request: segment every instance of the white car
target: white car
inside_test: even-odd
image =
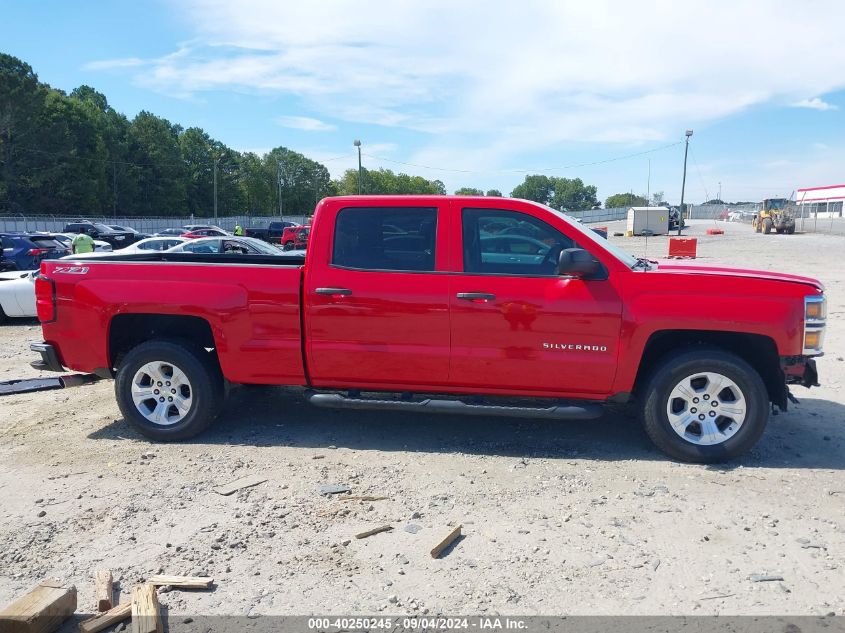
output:
[[[12,272],[0,273],[0,323],[11,317],[33,317],[37,315],[34,283],[40,271],[18,271]]]
[[[260,255],[271,255],[282,256],[283,252],[278,248],[261,240],[247,237],[217,237],[210,237],[186,240],[186,242],[167,251],[199,254],[237,254]]]
[[[76,234],[68,233],[64,233],[60,234],[55,234],[54,238],[69,249],[72,249],[72,241]],[[112,246],[107,242],[100,240],[94,240],[95,248],[95,252],[112,252]]]
[[[64,259],[101,257],[102,256],[117,254],[139,254],[164,251],[180,245],[188,240],[184,238],[173,236],[163,236],[161,237],[152,237],[141,240],[131,245],[113,252],[99,251],[75,255],[70,255],[63,258]]]

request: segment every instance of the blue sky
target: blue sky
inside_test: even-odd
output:
[[[186,126],[199,126],[235,149],[263,152],[281,144],[324,162],[334,175],[357,165],[352,140],[362,139],[365,167],[383,167],[443,180],[450,191],[462,185],[510,191],[528,171],[576,178],[598,186],[600,199],[617,192],[663,191],[673,203],[680,197],[683,144],[684,129],[693,128],[686,199],[697,203],[722,191],[725,200],[754,200],[788,193],[799,187],[845,183],[845,47],[840,45],[845,3],[819,1],[808,5],[787,1],[636,2],[584,1],[391,2],[331,1],[306,3],[277,0],[199,0],[136,2],[26,2],[0,0],[0,49],[30,63],[43,81],[68,91],[84,82],[105,93],[114,107],[131,117],[145,109]],[[761,47],[760,33],[773,34]]]

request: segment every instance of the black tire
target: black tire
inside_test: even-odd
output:
[[[4,324],[8,322],[9,320],[8,316],[7,316],[2,307],[2,305],[0,305],[0,324]]]
[[[224,393],[222,376],[216,361],[203,349],[186,342],[176,341],[155,340],[141,344],[130,351],[123,359],[118,370],[115,385],[116,398],[124,418],[143,435],[153,440],[164,441],[184,440],[196,436],[207,428],[217,415],[222,404]],[[188,413],[178,422],[167,426],[155,423],[147,419],[136,406],[132,396],[132,382],[136,374],[144,365],[156,361],[171,364],[184,372],[190,383],[191,404]]]
[[[290,241],[284,243],[283,248],[284,251],[288,251],[293,250],[294,246],[294,243]]]
[[[771,219],[766,217],[763,221],[763,233],[766,234],[770,234],[772,229],[773,224]]]
[[[733,354],[714,348],[705,348],[676,353],[663,359],[652,374],[641,397],[643,403],[642,414],[645,431],[656,446],[673,458],[683,461],[701,463],[715,463],[735,459],[752,448],[764,431],[769,417],[769,397],[765,386],[759,374],[746,362]],[[680,436],[671,426],[667,409],[671,392],[685,378],[704,371],[718,373],[733,381],[741,390],[746,402],[746,418],[737,431],[722,443],[710,445],[699,445]]]
[[[795,225],[791,226],[786,229],[786,233],[791,235],[795,233]]]

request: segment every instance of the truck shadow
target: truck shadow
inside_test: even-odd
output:
[[[239,445],[260,447],[281,446],[321,449],[332,447],[381,451],[407,451],[419,453],[463,453],[515,457],[558,459],[572,458],[608,461],[640,460],[665,461],[670,460],[653,445],[642,429],[633,406],[612,408],[600,419],[591,421],[558,421],[374,411],[347,411],[320,409],[307,404],[299,394],[275,387],[234,389],[220,416],[209,430],[189,442],[197,444]],[[719,469],[742,467],[845,469],[845,405],[821,399],[806,399],[786,413],[771,417],[765,435],[751,452],[739,460],[713,467]],[[92,439],[144,439],[122,419],[91,434]]]

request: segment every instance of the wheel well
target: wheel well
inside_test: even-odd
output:
[[[652,372],[659,364],[661,359],[669,353],[697,347],[716,347],[735,354],[744,360],[758,372],[766,387],[770,401],[785,410],[787,405],[787,391],[776,346],[771,338],[761,335],[744,333],[688,330],[671,330],[652,333],[646,344],[635,381],[634,394],[646,385]]]
[[[179,339],[188,341],[206,349],[216,347],[210,324],[202,318],[190,316],[155,314],[124,314],[115,316],[110,323],[109,332],[109,357],[112,368],[118,367],[122,357],[139,344],[155,339]]]

